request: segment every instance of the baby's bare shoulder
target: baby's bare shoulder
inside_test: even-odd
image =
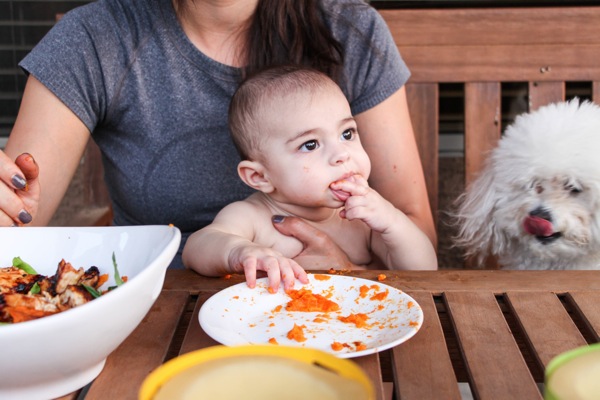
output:
[[[216,223],[238,223],[242,224],[247,223],[256,226],[260,226],[266,223],[271,224],[271,212],[267,205],[262,201],[259,196],[252,195],[243,200],[231,203],[222,209],[217,215],[214,221]]]

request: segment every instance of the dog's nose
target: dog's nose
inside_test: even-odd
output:
[[[538,207],[533,210],[529,212],[529,215],[535,217],[541,218],[546,220],[552,222],[552,217],[549,211],[546,209],[542,207]]]

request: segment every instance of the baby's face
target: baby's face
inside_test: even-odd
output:
[[[370,160],[361,144],[355,120],[352,116],[348,102],[342,92],[335,87],[327,87],[313,94],[301,93],[273,101],[263,115],[264,119],[268,122],[261,134],[268,138],[263,143],[261,151],[268,176],[275,189],[272,195],[273,199],[303,206],[338,208],[343,204],[330,188],[331,183],[358,174],[368,179],[371,168]]]

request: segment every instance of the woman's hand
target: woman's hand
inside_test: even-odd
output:
[[[327,270],[331,268],[340,269],[357,269],[361,268],[351,263],[346,254],[324,233],[297,217],[292,217],[274,216],[272,219],[274,227],[282,234],[296,238],[303,243],[303,251],[293,259],[304,268],[310,270]]]
[[[40,194],[40,187],[38,179],[39,169],[33,157],[29,153],[24,153],[18,156],[14,162],[4,153],[0,151],[0,179],[3,184],[0,184],[0,226],[6,226],[21,225],[30,223],[37,212]]]

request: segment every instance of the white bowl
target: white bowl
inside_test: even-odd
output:
[[[116,349],[139,324],[157,298],[162,288],[167,267],[175,256],[181,240],[181,232],[174,226],[149,226],[107,227],[88,227],[0,228],[0,267],[12,266],[12,258],[18,256],[35,268],[38,273],[46,275],[54,274],[60,259],[70,262],[74,268],[97,266],[101,273],[108,273],[110,278],[106,285],[114,285],[114,272],[112,257],[114,251],[120,275],[128,277],[127,283],[84,305],[50,316],[31,321],[0,326],[0,399],[46,399],[58,397],[75,391],[93,380],[100,373],[109,354]]]

